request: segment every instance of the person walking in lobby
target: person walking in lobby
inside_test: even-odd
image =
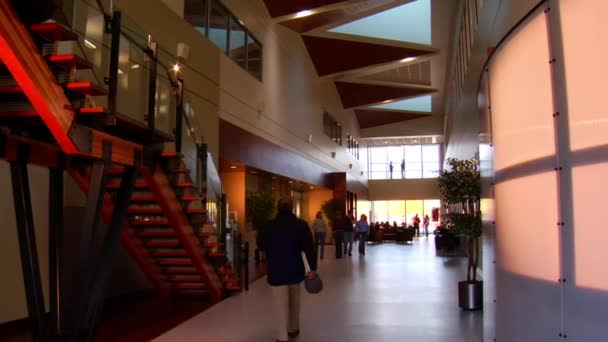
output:
[[[352,211],[349,211],[349,214],[345,217],[344,232],[344,254],[348,254],[348,256],[352,256],[352,249],[354,241],[354,218],[352,214]]]
[[[356,224],[355,227],[357,233],[359,237],[359,246],[358,244],[359,255],[365,255],[365,248],[367,240],[367,237],[370,230],[370,226],[367,221],[367,218],[365,214],[361,214],[360,219]]]
[[[342,251],[344,243],[344,233],[345,221],[346,217],[342,211],[339,210],[335,212],[335,217],[334,221],[332,225],[333,237],[334,237],[335,247],[336,259],[342,258]]]
[[[291,197],[284,197],[279,200],[277,206],[278,213],[274,219],[261,229],[258,238],[258,245],[266,252],[268,269],[267,274],[267,281],[272,289],[277,318],[277,342],[287,342],[289,336],[297,336],[300,332],[299,324],[300,304],[300,292],[301,284],[305,278],[305,270],[301,252],[304,252],[312,271],[307,275],[311,278],[315,277],[316,266],[317,262],[314,256],[313,239],[311,232],[307,223],[297,217],[292,213],[293,201]]]
[[[315,235],[315,252],[320,255],[320,259],[324,259],[324,250],[326,238],[326,234],[327,228],[325,221],[323,220],[323,216],[321,211],[317,211],[316,218],[313,224],[312,229]],[[320,248],[320,253],[318,252]]]

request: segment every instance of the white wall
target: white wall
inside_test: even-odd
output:
[[[352,112],[344,110],[332,80],[319,79],[300,36],[278,24],[272,23],[262,0],[232,0],[223,2],[244,24],[263,45],[263,82],[258,81],[226,56],[214,45],[182,19],[183,12],[173,13],[180,8],[170,1],[168,7],[160,0],[146,1],[146,11],[141,11],[141,0],[124,0],[119,3],[121,9],[165,48],[173,52],[180,41],[190,45],[190,54],[184,72],[186,87],[205,98],[191,97],[196,116],[192,119],[195,123],[197,135],[204,135],[215,161],[218,157],[217,119],[221,118],[276,144],[335,171],[349,171],[354,178],[364,180],[359,173],[365,170],[364,166],[347,152],[346,146],[339,147],[323,133],[323,111],[327,110],[342,124],[343,134],[350,133],[356,138],[360,136],[358,124]],[[312,135],[312,143],[308,142],[308,135]],[[335,158],[331,158],[331,152],[337,152]],[[352,163],[352,170],[347,167]]]
[[[438,182],[436,178],[430,178],[426,179],[408,179],[386,180],[369,180],[369,201],[398,200],[408,200],[431,199],[439,199],[440,197]]]
[[[597,33],[608,30],[603,14],[608,8],[608,4],[598,0],[575,1],[569,0],[551,0],[514,31],[497,50],[489,65],[489,88],[483,87],[490,96],[495,175],[496,276],[488,281],[496,281],[495,305],[495,330],[488,335],[498,341],[553,341],[562,336],[574,341],[602,341],[606,333],[604,318],[608,300],[608,277],[601,271],[608,254],[605,244],[608,234],[600,223],[603,219],[603,199],[608,189],[605,175],[608,170],[606,127],[608,115],[604,105],[602,87],[608,71],[603,58],[607,49],[596,41]]]

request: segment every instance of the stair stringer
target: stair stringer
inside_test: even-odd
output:
[[[168,298],[171,293],[171,286],[162,272],[160,268],[156,265],[155,260],[139,239],[134,231],[127,222],[123,228],[120,239],[122,245],[139,267],[147,278],[160,293],[161,297]],[[104,204],[102,210],[102,217],[105,223],[109,223],[114,209],[114,202],[110,194],[104,192]],[[87,194],[89,186],[89,180],[74,169],[67,169],[68,173],[70,174],[82,191]]]
[[[69,132],[75,117],[75,113],[72,106],[61,87],[57,82],[46,62],[40,54],[32,38],[8,1],[0,0],[0,60],[4,63],[51,132],[63,152],[70,154],[78,153],[78,149],[70,137]]]
[[[223,294],[223,286],[213,266],[210,264],[201,247],[200,242],[184,212],[181,204],[177,199],[175,193],[161,167],[158,164],[153,170],[146,168],[142,168],[141,172],[146,180],[150,189],[155,196],[169,222],[196,269],[207,287],[215,303],[219,302],[222,298]]]

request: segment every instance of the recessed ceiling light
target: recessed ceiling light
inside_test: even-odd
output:
[[[312,186],[310,186],[309,189],[314,189],[314,187]]]
[[[181,67],[180,66],[180,65],[176,63],[176,64],[173,65],[173,71],[175,72],[179,72]]]
[[[137,64],[133,64],[131,67],[131,69],[136,69],[140,67],[140,65],[136,63]]]
[[[85,46],[91,49],[96,49],[96,45],[95,45],[88,40],[86,39],[84,39],[84,42]]]
[[[384,144],[388,144],[388,141],[384,141]]]
[[[234,165],[231,165],[230,167],[231,169],[235,169],[238,167]]]
[[[294,182],[292,181],[288,181],[289,184],[292,184]]]
[[[295,16],[295,18],[300,18],[312,15],[315,13],[311,10],[302,10],[304,11],[297,12]]]
[[[405,58],[399,61],[402,63],[406,63],[412,61],[416,59],[416,57],[407,57],[409,58]]]
[[[393,100],[387,100],[380,102],[384,104],[393,102]]]

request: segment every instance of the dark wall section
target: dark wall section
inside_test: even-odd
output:
[[[224,120],[220,120],[219,127],[220,159],[242,163],[255,168],[330,189],[334,189],[337,181],[333,171],[282,147],[272,143]],[[367,187],[343,172],[338,172],[344,180],[345,189],[358,194],[362,200],[367,198]],[[342,186],[340,181],[338,185]]]

